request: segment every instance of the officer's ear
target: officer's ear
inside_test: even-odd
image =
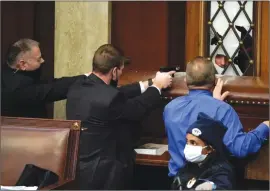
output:
[[[215,151],[215,150],[211,145],[207,145],[206,150],[207,154],[209,154]]]

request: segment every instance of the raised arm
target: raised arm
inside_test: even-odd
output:
[[[258,152],[261,147],[263,143],[269,136],[269,126],[268,128],[266,121],[265,123],[261,123],[257,128],[249,132],[248,133],[244,132],[243,127],[237,114],[232,107],[226,112],[225,116],[222,121],[224,124],[228,129],[223,139],[224,143],[232,154],[237,157],[245,157],[249,154],[255,153]]]
[[[141,82],[137,82],[130,84],[119,87],[119,90],[125,94],[125,95],[128,99],[133,98],[140,95],[146,91],[149,86],[149,82],[147,81],[139,81]]]
[[[54,82],[48,83],[36,84],[29,86],[25,88],[17,89],[12,95],[6,92],[6,96],[16,96],[16,100],[23,103],[32,104],[38,104],[42,102],[52,102],[60,100],[65,99],[69,88],[76,80],[84,77],[84,75],[79,75],[81,76],[67,77],[63,77],[53,81]]]
[[[165,88],[166,88],[171,85],[172,79],[171,75],[175,72],[161,73],[158,72],[155,79],[153,83],[153,87],[150,87],[142,94],[141,95],[131,99],[125,99],[125,98],[124,94],[120,92],[120,94],[116,96],[112,103],[110,107],[111,112],[110,112],[114,119],[125,119],[129,120],[138,121],[142,119],[145,115],[159,104],[161,100],[160,97],[160,89]]]

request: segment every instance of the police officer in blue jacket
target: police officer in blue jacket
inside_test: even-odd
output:
[[[229,152],[227,151],[225,146],[222,140],[227,128],[225,128],[221,122],[214,120],[207,115],[203,113],[199,113],[197,120],[188,128],[186,137],[187,141],[184,151],[185,158],[187,162],[185,166],[179,170],[175,177],[172,185],[172,189],[183,190],[225,190],[229,190],[234,188],[234,172],[233,168],[227,160]]]

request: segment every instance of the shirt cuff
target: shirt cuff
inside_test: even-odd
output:
[[[263,139],[263,141],[267,140],[269,136],[269,128],[266,124],[262,123],[261,123],[257,128],[252,131],[258,136],[258,137]]]
[[[141,93],[144,93],[146,91],[146,87],[145,89],[144,85],[142,81],[139,82],[140,85]]]
[[[155,85],[151,85],[150,87],[155,87],[159,92],[161,96],[161,90],[156,86]]]
[[[212,190],[215,190],[217,188],[215,183],[211,181],[207,181],[212,185]]]

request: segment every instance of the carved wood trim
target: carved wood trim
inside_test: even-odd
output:
[[[202,31],[198,34],[200,35],[199,38],[201,42],[199,45],[199,55],[203,55],[204,56],[206,55],[207,41],[207,29],[206,31],[207,24],[206,26],[207,20],[206,14],[207,10],[207,2],[205,1],[201,1],[199,6],[200,12],[199,10],[200,18],[199,27],[199,31]]]
[[[79,151],[79,143],[80,135],[81,123],[80,121],[76,121],[71,125],[69,138],[68,143],[68,155],[66,165],[65,179],[68,179],[75,180],[76,174],[76,170],[78,157]]]
[[[228,99],[223,101],[227,102],[225,103],[232,104],[247,105],[269,105],[269,102],[263,101],[252,101],[240,100],[236,100]],[[174,97],[172,97],[162,96],[161,99],[165,100],[170,101],[174,99]]]
[[[260,51],[261,37],[261,33],[262,21],[261,23],[262,16],[261,12],[262,8],[262,2],[255,2],[255,9],[254,20],[255,24],[254,35],[255,36],[254,40],[254,44],[256,48],[255,51],[255,55],[254,53],[255,60],[254,58],[256,65],[256,75],[259,76],[261,75],[261,64],[257,64],[260,63],[260,55],[261,49]]]
[[[265,81],[269,81],[269,5],[270,7],[269,1],[264,1],[259,3],[261,3],[261,26],[260,31],[261,39],[259,57],[260,55],[260,74],[261,78]]]
[[[205,23],[207,22],[206,14],[207,2],[201,1],[187,1],[186,4],[186,40],[185,44],[186,50],[186,63],[193,58],[198,55],[205,56],[207,43],[206,42],[206,27]]]
[[[256,77],[246,76],[241,77],[237,76],[238,77],[230,76],[215,76],[221,78],[224,82],[223,92],[230,91],[230,95],[226,101],[230,104],[249,105],[261,105],[265,106],[269,105],[269,82],[262,81],[260,77]],[[168,91],[164,91],[162,97],[165,100],[170,100],[176,97],[186,95],[188,92],[184,79],[185,73],[183,72],[177,72],[174,77],[172,87]],[[131,83],[137,81],[142,81],[146,80],[155,76],[155,72],[130,71],[126,71],[121,78],[118,85],[123,85]]]

